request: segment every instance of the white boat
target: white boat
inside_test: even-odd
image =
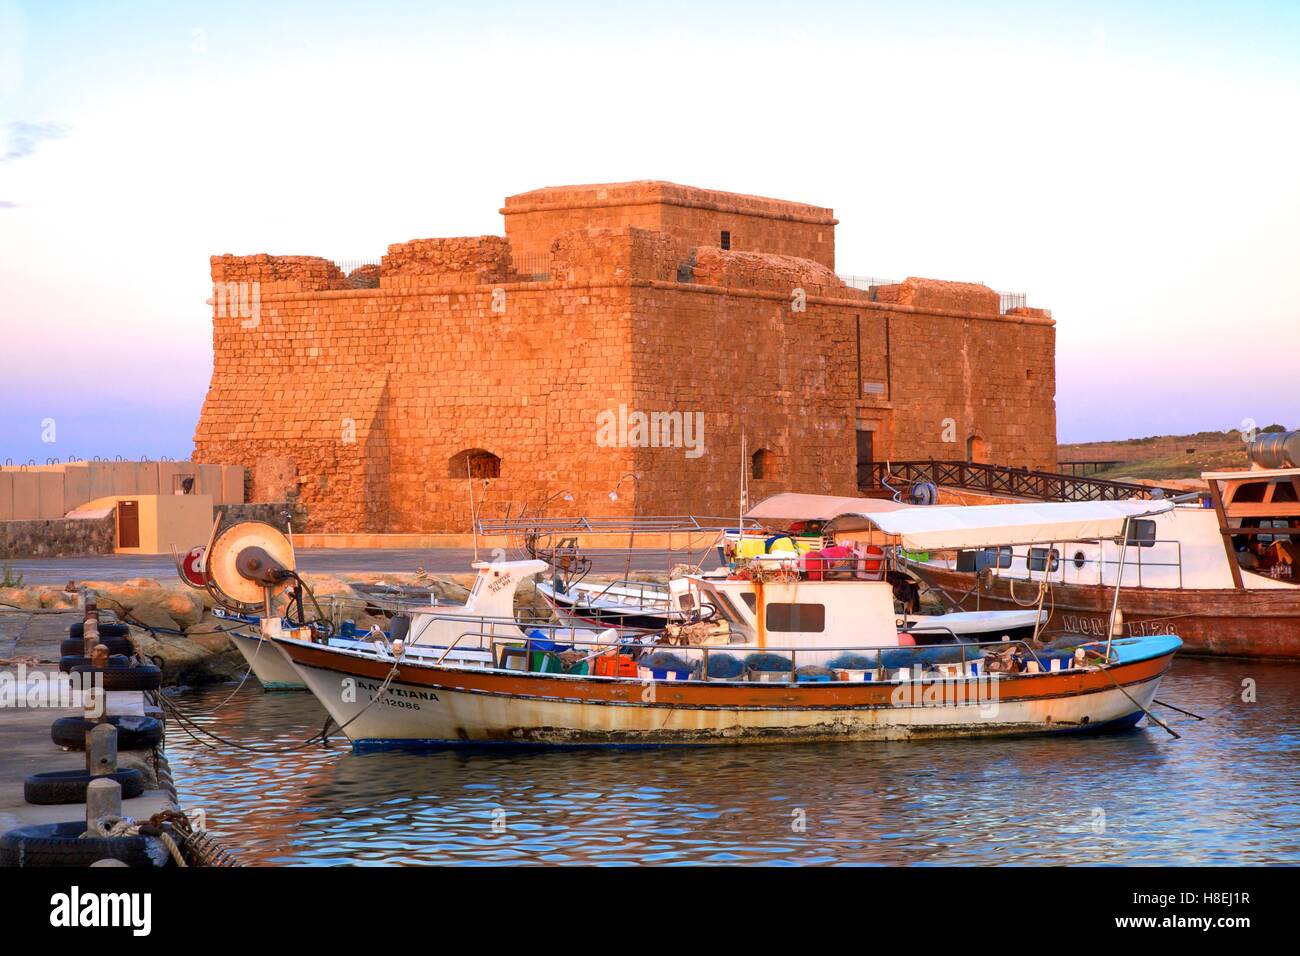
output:
[[[404,610],[411,624],[403,639],[413,659],[446,660],[463,664],[484,666],[492,660],[488,651],[473,648],[470,641],[449,651],[449,646],[461,642],[466,635],[486,629],[493,637],[524,639],[527,623],[516,620],[514,609],[515,593],[523,580],[546,569],[547,565],[538,559],[521,561],[477,562],[471,565],[477,572],[473,587],[464,603],[433,603]],[[281,620],[267,620],[260,634],[229,633],[229,638],[244,658],[263,687],[269,690],[306,690],[306,685],[277,646],[265,636],[291,633],[295,628]],[[367,636],[351,638],[331,635],[329,645],[369,654],[375,652],[375,640]],[[594,636],[596,632],[581,631],[583,636]],[[310,629],[298,628],[300,636]]]

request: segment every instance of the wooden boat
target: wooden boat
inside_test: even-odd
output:
[[[1021,734],[1055,731],[1112,730],[1135,725],[1151,703],[1181,641],[1175,637],[1129,638],[1113,642],[1109,663],[1093,668],[988,677],[969,674],[927,681],[893,673],[881,681],[773,682],[699,680],[669,681],[532,673],[390,660],[365,653],[282,638],[275,640],[356,749],[469,744],[616,745],[708,744],[869,740]]]
[[[950,607],[1005,609],[1040,603],[1051,613],[1044,631],[1049,638],[1073,632],[1103,638],[1107,635],[1117,582],[1123,582],[1118,617],[1126,636],[1178,633],[1190,654],[1293,660],[1300,659],[1300,584],[1295,557],[1300,553],[1300,467],[1205,473],[1210,489],[1208,503],[1182,504],[1167,512],[1134,519],[1128,535],[1118,541],[1064,540],[1039,547],[1002,547],[932,556],[909,565],[922,580],[947,596]]]
[[[817,638],[820,629],[782,629],[780,641],[760,624],[758,635],[748,631],[726,594],[729,582],[691,577],[690,592],[718,598],[717,613],[661,635],[569,641],[569,654],[597,671],[547,667],[554,657],[536,653],[525,641],[497,636],[489,626],[465,638],[493,655],[489,666],[411,660],[398,642],[382,653],[329,646],[284,636],[273,639],[356,748],[499,743],[554,745],[723,744],[1016,734],[1120,728],[1139,721],[1182,642],[1174,635],[1089,643],[1082,659],[1044,659],[1030,641],[959,644],[956,662],[925,661],[926,648],[907,643],[896,625],[891,585],[883,579],[869,583],[876,599],[855,604],[861,641],[839,647]],[[869,527],[905,547],[962,547],[992,542],[1038,542],[1041,526],[1002,517],[993,525],[978,527],[965,517],[937,522],[923,508],[908,512],[854,513],[844,526],[852,537]],[[1111,503],[1104,506],[1059,504],[1051,530],[1093,537],[1119,535],[1130,517],[1153,503]],[[770,602],[758,621],[799,618],[809,626],[833,614],[779,605],[817,603],[813,585],[830,588],[832,581],[803,582],[808,600]],[[740,675],[716,676],[712,662],[743,655],[760,660]],[[833,655],[864,657],[864,668],[833,667]],[[665,666],[663,657],[679,657],[685,667]],[[1017,649],[1023,666],[1004,665]],[[917,654],[911,664],[885,657]],[[800,587],[792,581],[772,582],[777,587]]]

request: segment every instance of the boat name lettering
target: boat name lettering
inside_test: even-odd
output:
[[[1067,633],[1084,633],[1099,637],[1106,637],[1108,629],[1108,620],[1102,617],[1066,614],[1062,616],[1062,628]],[[1128,636],[1142,636],[1175,635],[1177,631],[1173,623],[1164,621],[1131,621],[1124,624],[1125,631]]]
[[[418,700],[438,701],[439,699],[436,693],[429,691],[410,690],[405,688],[389,686],[385,691],[385,696]],[[373,696],[379,690],[380,684],[358,680],[358,686],[367,691]]]

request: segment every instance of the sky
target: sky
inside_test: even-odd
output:
[[[839,273],[980,281],[1052,310],[1057,323],[1058,437],[1067,442],[1238,428],[1244,420],[1300,426],[1300,2],[1171,3],[706,3],[332,3],[92,3],[0,0],[0,462],[77,457],[187,457],[211,369],[210,254],[263,252],[377,260],[391,243],[424,237],[502,233],[502,198],[545,185],[656,179],[834,207]]]

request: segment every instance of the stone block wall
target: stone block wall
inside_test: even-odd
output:
[[[0,560],[46,558],[114,553],[116,538],[115,515],[111,512],[105,516],[90,518],[60,518],[49,520],[22,520],[0,521]]]
[[[854,494],[858,428],[874,431],[876,458],[964,458],[973,439],[985,460],[1042,467],[1055,462],[1054,324],[1040,309],[999,316],[997,294],[983,286],[912,279],[880,294],[845,287],[834,274],[831,210],[651,183],[541,191],[506,200],[507,237],[428,239],[391,245],[376,288],[339,288],[338,276],[314,266],[298,286],[262,294],[260,323],[214,313],[214,376],[195,435],[197,460],[247,466],[256,498],[295,499],[308,511],[311,532],[467,531],[472,507],[482,518],[535,510],[550,497],[549,514],[733,514],[738,507],[742,431],[750,454],[765,452],[765,475],[751,484],[752,501],[781,490]],[[704,417],[701,454],[620,431],[611,442],[600,422],[619,412]],[[214,258],[214,282],[239,274],[268,274],[281,283],[300,266],[257,255],[245,268],[226,257]],[[715,226],[748,221],[767,248],[720,248]],[[541,251],[550,259],[546,276],[515,269],[522,256]],[[467,458],[479,462],[474,476],[465,475]]]
[[[780,200],[703,189],[658,181],[644,181],[631,183],[550,187],[508,197],[501,211],[506,221],[506,235],[518,255],[547,254],[555,238],[569,231],[591,229],[620,230],[629,226],[669,235],[681,258],[698,246],[719,245],[722,231],[728,231],[733,250],[772,253],[809,259],[834,269],[834,217],[831,209]]]

